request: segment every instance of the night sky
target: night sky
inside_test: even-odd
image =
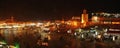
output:
[[[105,12],[116,13],[120,13],[119,1],[117,0],[103,0],[105,1],[101,0],[0,0],[0,20],[2,20],[10,18],[10,16],[14,16],[16,20],[23,21],[38,20],[49,20],[60,19],[65,18],[67,19],[73,16],[80,16],[80,13],[81,15],[83,9],[87,9],[88,11],[88,13],[95,12]]]

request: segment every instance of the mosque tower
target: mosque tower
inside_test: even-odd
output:
[[[87,23],[88,22],[88,18],[87,9],[86,11],[84,8],[83,13],[81,17],[81,23]]]

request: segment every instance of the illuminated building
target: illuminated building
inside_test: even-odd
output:
[[[88,14],[87,14],[85,9],[84,8],[83,13],[81,19],[81,23],[87,23],[88,21]]]
[[[80,17],[78,16],[74,16],[73,15],[72,20],[80,20]]]
[[[98,19],[100,18],[96,16],[92,16],[92,22],[99,22],[100,19]]]
[[[92,21],[93,23],[97,23],[110,24],[120,24],[120,14],[111,13],[107,13],[101,12],[103,13],[92,13]]]

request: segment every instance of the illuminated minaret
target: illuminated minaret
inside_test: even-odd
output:
[[[83,13],[81,19],[81,23],[87,23],[88,21],[88,14],[87,14],[85,9],[84,8]]]

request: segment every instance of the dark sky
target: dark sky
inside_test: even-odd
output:
[[[4,20],[5,19],[10,18],[10,16],[14,16],[16,20],[21,20],[19,21],[26,20],[47,20],[58,19],[65,18],[69,18],[74,15],[77,16],[79,16],[82,12],[83,9],[87,9],[88,11],[88,13],[95,12],[103,12],[101,11],[105,12],[120,13],[119,1],[117,0],[103,0],[105,1],[101,0],[0,0],[0,20]]]

